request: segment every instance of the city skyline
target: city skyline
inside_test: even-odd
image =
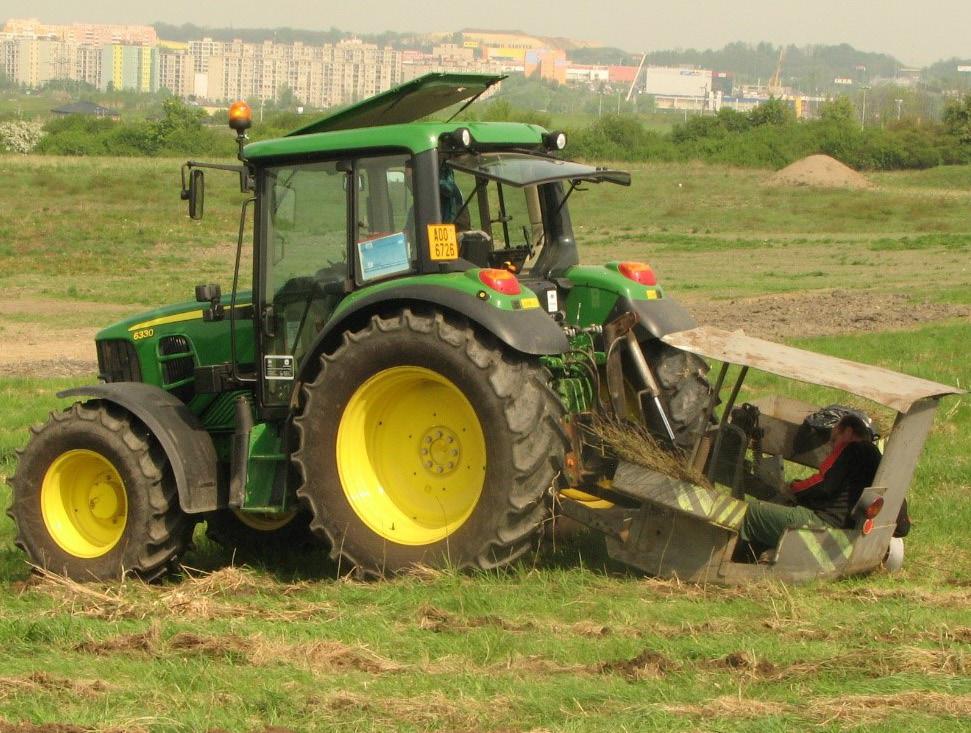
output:
[[[335,27],[354,33],[455,31],[468,27],[519,30],[536,35],[568,37],[634,52],[673,48],[717,48],[734,41],[803,45],[848,43],[862,50],[892,54],[903,63],[924,66],[949,57],[971,57],[971,46],[965,29],[971,25],[971,4],[950,0],[932,0],[922,3],[820,0],[810,5],[792,0],[736,2],[713,0],[691,4],[607,2],[594,4],[565,0],[555,5],[494,0],[487,14],[478,8],[421,0],[408,3],[371,0],[366,7],[337,4],[309,8],[292,0],[279,0],[270,7],[250,0],[202,5],[181,0],[171,0],[163,6],[138,0],[103,0],[96,5],[69,5],[51,0],[0,0],[0,20],[13,17],[36,17],[48,23],[164,23],[246,28],[294,27],[320,31]]]

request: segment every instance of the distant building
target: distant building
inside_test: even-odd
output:
[[[638,67],[634,66],[620,65],[612,65],[608,67],[609,82],[613,83],[632,84],[637,76]]]
[[[540,38],[513,31],[499,31],[467,29],[461,32],[464,47],[478,50],[483,58],[514,63],[522,66],[526,61],[526,51],[548,48],[549,43]]]
[[[73,115],[78,115],[91,116],[99,118],[118,118],[118,113],[114,110],[101,106],[89,101],[81,101],[51,109],[52,114],[60,116]]]
[[[196,95],[194,58],[185,51],[161,51],[158,55],[158,89],[166,89],[174,95],[183,98]]]
[[[605,84],[609,82],[609,66],[598,65],[568,64],[565,76],[567,83],[591,84]]]
[[[565,52],[559,49],[527,49],[524,54],[524,74],[528,77],[533,77],[562,84],[566,82],[568,64]]]
[[[100,89],[127,90],[142,92],[150,92],[158,90],[158,50],[154,47],[113,44],[102,48]]]
[[[44,38],[58,40],[77,45],[103,45],[116,44],[139,45],[154,45],[159,41],[156,32],[152,26],[140,25],[123,25],[76,23],[68,25],[48,25],[35,18],[28,19],[7,19],[2,32],[15,36],[31,38]]]

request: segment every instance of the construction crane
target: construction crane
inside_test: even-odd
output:
[[[767,87],[767,91],[770,96],[781,98],[784,90],[781,81],[781,75],[786,52],[785,46],[781,46],[780,50],[778,62],[774,73],[768,82]]]
[[[630,87],[625,101],[629,102],[633,94],[637,80],[643,67],[646,57],[646,51],[642,56],[640,63],[636,71]]]

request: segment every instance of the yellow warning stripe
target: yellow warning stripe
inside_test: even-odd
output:
[[[199,309],[168,316],[161,317],[153,319],[133,325],[128,330],[131,332],[162,325],[192,320],[203,319],[203,310]]]
[[[831,571],[836,569],[835,559],[841,558],[846,561],[852,553],[853,542],[844,531],[836,529],[832,530],[826,530],[824,534],[807,529],[793,530],[798,537],[824,570]],[[837,546],[837,553],[835,557],[825,548],[821,540],[822,536],[832,540]]]
[[[131,332],[157,326],[193,320],[203,319],[204,310],[197,309],[167,316],[160,317],[136,324],[127,329]],[[249,307],[251,305],[248,301],[244,303],[238,303],[234,306],[225,305],[226,310],[234,307],[238,309]]]

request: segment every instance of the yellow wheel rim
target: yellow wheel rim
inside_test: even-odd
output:
[[[125,529],[127,518],[127,502],[125,486],[117,470],[111,462],[99,453],[89,450],[71,450],[62,454],[50,465],[43,479],[40,498],[43,519],[49,535],[62,550],[78,558],[94,558],[106,554],[120,541]]]
[[[338,428],[336,452],[338,470],[343,490],[356,515],[380,537],[399,544],[417,546],[438,542],[456,531],[471,515],[482,493],[486,468],[486,444],[480,423],[468,399],[451,381],[432,370],[403,365],[379,372],[361,385],[348,402]]]
[[[296,511],[290,511],[282,514],[278,514],[259,512],[249,512],[233,509],[233,513],[242,524],[250,528],[260,532],[272,532],[282,528],[289,524],[296,515]]]

